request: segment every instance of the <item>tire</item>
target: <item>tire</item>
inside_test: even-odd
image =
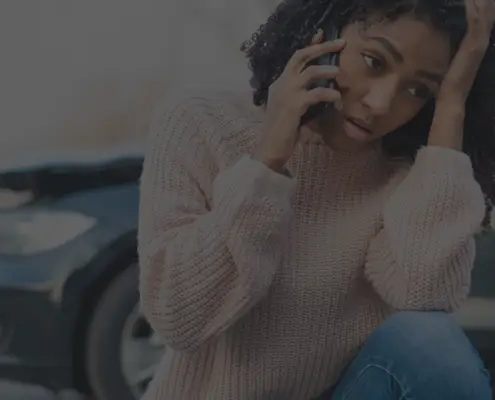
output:
[[[138,285],[138,268],[136,264],[132,264],[112,280],[97,305],[89,326],[86,338],[85,365],[90,386],[95,400],[138,400],[138,396],[131,388],[127,382],[123,371],[121,351],[123,332],[127,320],[134,311],[139,302]]]

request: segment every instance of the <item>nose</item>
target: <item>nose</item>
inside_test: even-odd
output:
[[[364,106],[369,109],[370,113],[375,117],[384,115],[390,112],[396,92],[397,92],[398,83],[396,79],[390,78],[388,79],[374,80],[369,87],[367,93],[362,99]]]

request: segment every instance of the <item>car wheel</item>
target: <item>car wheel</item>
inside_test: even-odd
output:
[[[88,329],[86,348],[86,367],[88,379],[94,396],[96,400],[137,400],[141,398],[145,391],[164,352],[164,348],[142,315],[139,310],[138,277],[138,265],[133,264],[111,281],[97,305]]]

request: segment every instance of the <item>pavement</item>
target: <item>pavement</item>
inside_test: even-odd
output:
[[[10,381],[4,381],[0,380],[0,399],[5,400],[90,400],[85,396],[73,391],[66,391],[55,393],[41,386],[27,385]]]

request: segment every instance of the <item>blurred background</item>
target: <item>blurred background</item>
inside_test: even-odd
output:
[[[114,146],[131,147],[143,140],[150,110],[159,98],[173,84],[217,82],[230,86],[246,86],[247,76],[244,59],[238,50],[241,42],[267,17],[275,0],[235,1],[218,0],[206,2],[149,0],[94,1],[56,0],[34,2],[22,1],[5,1],[0,4],[0,43],[1,49],[0,102],[2,110],[0,148],[0,165],[4,166],[28,162],[56,154],[66,158],[70,154],[85,155],[88,150],[99,154]]]
[[[0,398],[5,400],[74,399],[112,400],[137,400],[145,389],[161,356],[166,349],[140,314],[137,289],[136,242],[138,187],[143,147],[152,110],[173,86],[206,85],[248,89],[249,72],[239,46],[266,18],[276,5],[277,0],[216,0],[207,2],[140,0],[100,1],[48,0],[43,2],[6,0],[0,3],[0,299]],[[495,343],[495,237],[490,229],[478,236],[479,253],[470,302],[457,316],[487,360],[492,360]]]
[[[138,192],[137,184],[150,114],[157,103],[173,86],[204,84],[247,88],[249,74],[239,46],[265,19],[275,4],[273,0],[239,1],[214,0],[209,2],[148,0],[93,1],[51,0],[42,2],[10,0],[0,3],[0,132],[0,398],[4,400],[49,398],[94,392],[97,399],[134,399],[140,395],[162,350],[161,344],[154,343],[149,327],[140,319],[136,298],[135,237]],[[108,353],[107,341],[119,341],[119,330],[126,337]],[[120,359],[125,367],[119,371]],[[105,372],[114,369],[110,377]]]

